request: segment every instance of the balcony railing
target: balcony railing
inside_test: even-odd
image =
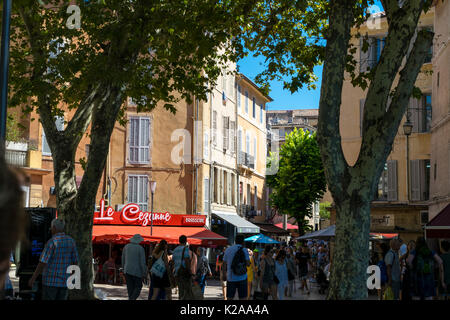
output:
[[[27,152],[25,151],[11,150],[6,150],[5,155],[6,162],[10,165],[14,166],[25,167],[27,164]]]
[[[255,165],[254,157],[249,154],[245,152],[240,151],[239,153],[238,164],[241,165],[245,166],[249,168],[254,169]]]

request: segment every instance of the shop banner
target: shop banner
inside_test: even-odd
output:
[[[116,211],[111,207],[109,206],[105,208],[105,204],[104,199],[101,199],[100,204],[100,211],[94,212],[94,217],[93,221],[94,225],[129,225],[150,226],[152,217],[151,213],[141,211],[139,205],[131,203],[124,206],[121,211]],[[153,212],[153,226],[196,226],[203,227],[206,222],[206,215],[190,215],[172,214],[168,212]]]

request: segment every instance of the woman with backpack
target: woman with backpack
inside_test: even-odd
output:
[[[260,283],[260,287],[262,291],[268,297],[270,294],[273,300],[278,300],[277,293],[277,286],[279,282],[275,274],[275,262],[272,256],[272,250],[271,246],[266,246],[264,252],[263,256],[261,258],[260,264],[261,272]]]
[[[151,278],[151,289],[153,289],[153,292],[151,296],[151,300],[157,300],[157,298],[163,296],[168,300],[172,300],[171,293],[171,285],[169,277],[170,268],[169,266],[167,249],[168,247],[166,240],[161,240],[159,244],[155,248],[153,251],[149,268],[150,268]],[[163,293],[162,295],[159,293]]]
[[[204,294],[204,292],[206,284],[206,276],[212,277],[212,274],[207,257],[205,255],[205,249],[201,247],[196,248],[197,260],[197,269],[195,281],[198,283],[201,289],[202,294]]]
[[[434,274],[435,262],[439,267],[440,281],[444,283],[443,266],[442,259],[437,254],[437,253],[429,249],[425,239],[423,237],[419,237],[416,244],[416,249],[411,252],[407,260],[407,264],[411,267],[411,294],[413,300],[432,300],[436,293]]]

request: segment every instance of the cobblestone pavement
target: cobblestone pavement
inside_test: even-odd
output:
[[[98,293],[98,290],[105,295],[106,300],[128,300],[126,285],[94,284],[94,287]],[[284,297],[285,300],[325,300],[325,295],[318,292],[319,289],[316,283],[310,282],[310,295],[299,289],[300,285],[299,279],[295,281],[295,290],[292,297]],[[223,300],[222,289],[219,280],[207,280],[207,285],[205,290],[204,299],[207,300]],[[19,279],[15,277],[15,267],[13,266],[10,271],[10,276],[15,292],[17,292],[19,284]],[[144,286],[138,299],[139,300],[148,300],[149,286]],[[173,289],[172,294],[174,300],[178,300],[178,293]],[[369,301],[377,298],[369,295]]]

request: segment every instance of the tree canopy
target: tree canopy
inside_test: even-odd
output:
[[[321,199],[326,189],[326,182],[323,167],[315,133],[310,133],[309,131],[301,129],[295,129],[288,135],[286,135],[286,141],[280,148],[278,168],[278,172],[274,175],[270,175],[266,176],[266,180],[269,187],[273,188],[272,192],[270,196],[271,205],[277,208],[280,213],[289,215],[291,217],[295,218],[299,226],[306,227],[307,218],[311,218],[314,203]],[[272,162],[276,160],[275,154],[272,154],[267,166],[271,166]]]

